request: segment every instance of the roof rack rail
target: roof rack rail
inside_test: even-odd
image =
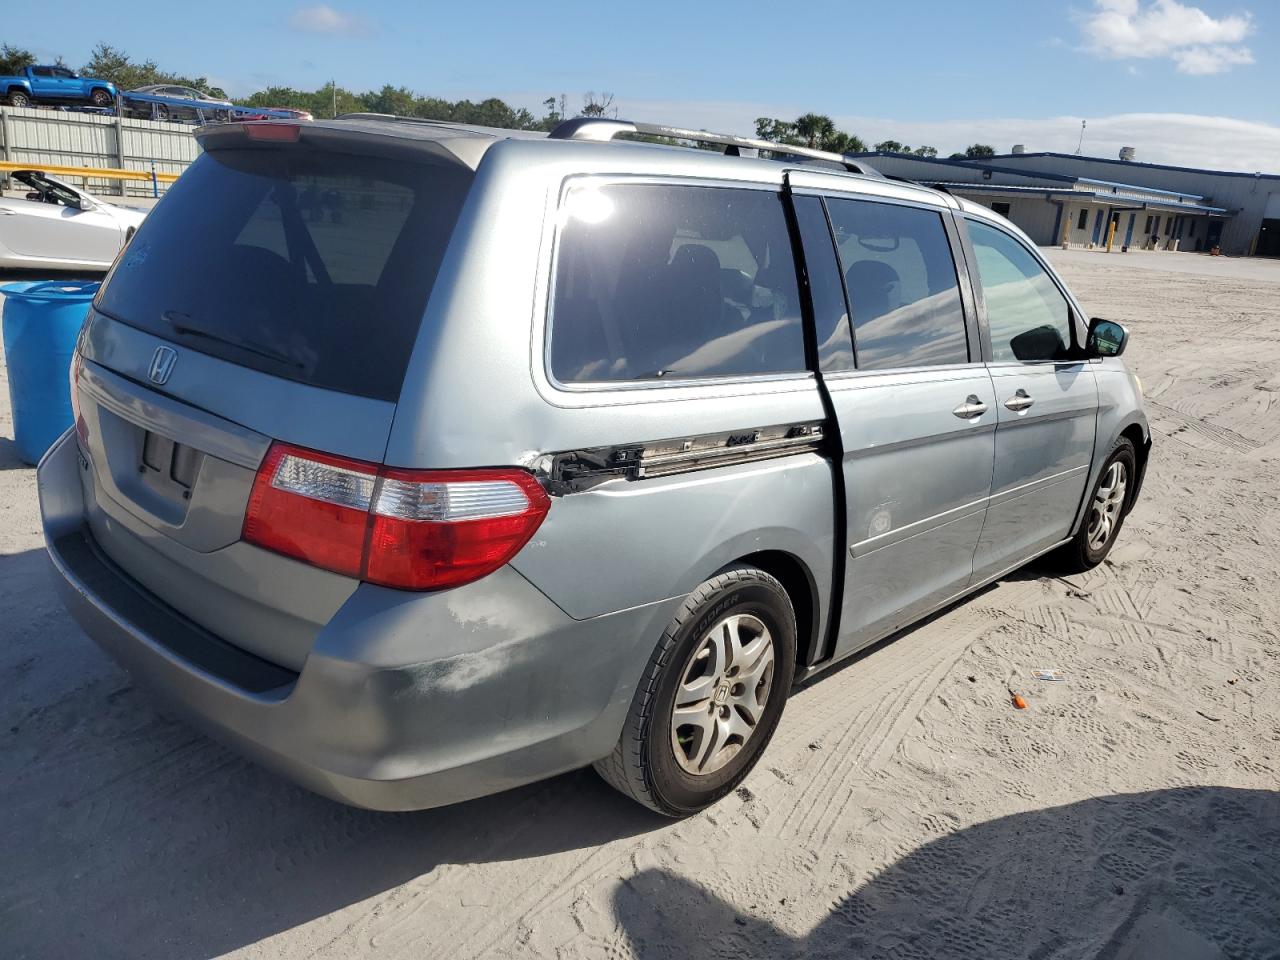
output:
[[[662,125],[592,117],[579,117],[562,122],[549,133],[550,139],[589,141],[609,141],[622,134],[640,134],[723,146],[726,156],[753,156],[762,150],[773,154],[836,163],[848,172],[883,178],[882,174],[870,165],[837,153],[769,141]]]
[[[908,177],[890,174],[881,174],[885,179],[924,189],[946,193],[950,193],[942,183],[930,183],[912,179]]]

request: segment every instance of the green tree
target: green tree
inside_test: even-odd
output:
[[[975,143],[965,149],[963,156],[968,159],[975,159],[994,157],[996,152],[993,146],[979,143]]]
[[[245,105],[259,107],[277,107],[310,110],[313,104],[313,94],[287,87],[273,86],[261,91],[256,92],[243,101]]]
[[[833,153],[848,154],[866,152],[866,144],[860,137],[837,130],[834,130],[820,141],[819,148]]]
[[[895,140],[889,139],[875,144],[873,148],[876,152],[897,153],[911,153],[911,148]]]
[[[598,95],[593,91],[588,91],[584,96],[583,106],[580,112],[580,116],[589,117],[616,117],[618,111],[614,105],[614,95],[608,92],[604,92]]]
[[[836,132],[835,125],[829,116],[812,113],[807,113],[795,119],[794,126],[796,133],[807,146],[814,149],[820,148],[823,142],[831,140]]]
[[[757,138],[776,143],[781,143],[791,145],[802,145],[802,141],[797,134],[796,127],[794,123],[775,118],[761,117],[756,119],[755,125]]]
[[[136,62],[127,53],[100,41],[93,50],[90,59],[80,70],[81,75],[107,80],[115,84],[119,89],[127,91],[141,86],[161,83],[191,87],[211,96],[225,98],[226,94],[222,89],[211,85],[205,77],[188,77],[162,70],[151,60]]]
[[[309,91],[277,86],[255,92],[242,101],[246,106],[279,107],[307,110],[317,117],[328,118],[336,113],[369,112],[514,129],[550,129],[563,117],[564,97],[560,98],[554,109],[548,105],[548,115],[540,119],[524,108],[513,107],[497,97],[477,102],[468,100],[450,101],[442,98],[420,95],[407,87],[386,85],[377,90],[359,93],[327,84],[317,90]]]
[[[763,116],[756,119],[755,130],[757,138],[787,145],[808,147],[838,153],[857,153],[866,151],[866,144],[860,137],[837,129],[830,117],[809,112],[793,121],[787,121]]]
[[[11,75],[28,66],[35,64],[35,57],[31,52],[8,43],[2,43],[0,47],[0,75]]]
[[[385,84],[378,93],[366,93],[362,98],[365,111],[405,116],[421,116],[417,110],[419,99],[412,91],[405,87],[395,87]]]
[[[912,154],[919,157],[934,158],[937,156],[937,148],[930,146],[920,146],[911,151]]]

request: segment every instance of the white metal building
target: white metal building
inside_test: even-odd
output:
[[[1053,153],[1013,153],[984,160],[945,160],[886,153],[862,154],[884,173],[922,182],[944,184],[953,192],[1005,214],[1040,244],[1106,245],[1109,223],[1116,222],[1115,246],[1151,247],[1181,251],[1206,251],[1217,244],[1225,254],[1280,256],[1280,175],[1225,172]]]

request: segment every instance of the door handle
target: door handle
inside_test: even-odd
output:
[[[985,413],[988,409],[985,403],[982,402],[976,394],[970,394],[963,403],[954,408],[952,412],[957,417],[963,419],[973,419]]]
[[[1006,408],[1012,411],[1020,412],[1029,408],[1034,404],[1034,400],[1022,389],[1018,389],[1014,396],[1005,401]]]

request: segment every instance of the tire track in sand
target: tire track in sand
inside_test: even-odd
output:
[[[863,659],[819,680],[803,692],[818,700],[818,709],[804,709],[805,717],[797,724],[783,723],[782,740],[789,745],[805,740],[818,727],[830,727],[831,716],[859,704],[834,735],[823,743],[816,769],[810,763],[795,774],[805,785],[785,810],[772,814],[761,827],[769,832],[811,841],[837,823],[848,800],[852,781],[883,770],[943,680],[976,639],[997,626],[985,611],[989,605],[970,600],[875,650]],[[1038,581],[1002,582],[995,593],[1001,606],[1020,606],[1040,592]]]

